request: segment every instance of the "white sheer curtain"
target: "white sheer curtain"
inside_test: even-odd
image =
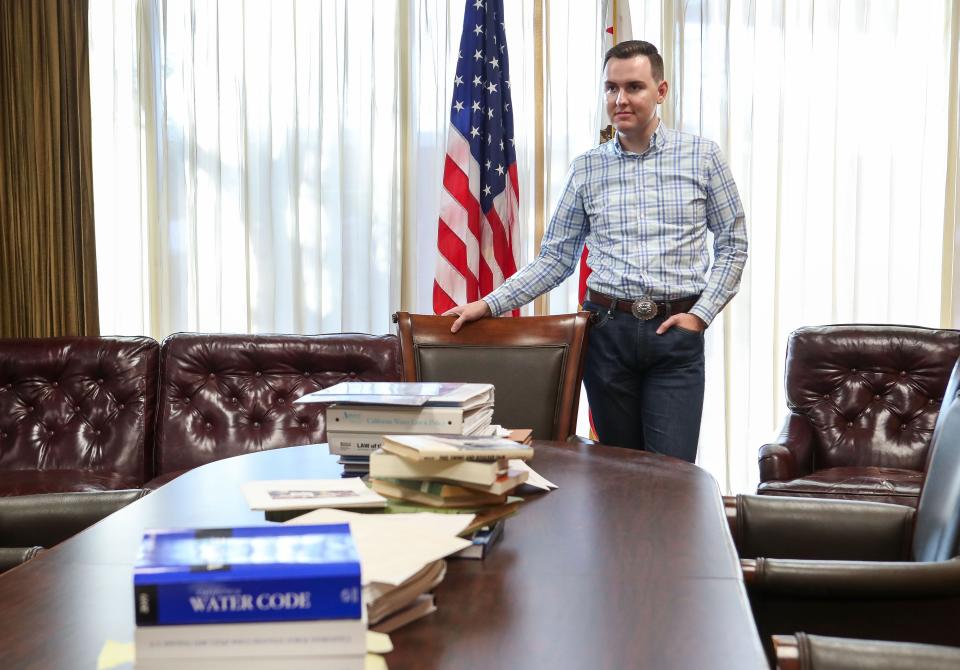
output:
[[[163,335],[173,331],[388,332],[393,309],[430,312],[439,198],[451,89],[465,0],[215,2],[91,0],[90,30],[95,196],[103,332]],[[672,88],[661,114],[669,125],[716,140],[729,158],[748,216],[752,248],[741,291],[707,333],[707,390],[699,459],[726,491],[749,491],[757,485],[757,448],[776,434],[785,411],[782,389],[784,347],[789,331],[803,325],[842,322],[893,322],[932,326],[949,325],[951,281],[958,266],[955,191],[957,145],[957,10],[949,0],[809,0],[631,0],[632,35],[660,46]],[[537,32],[533,0],[506,0],[506,18],[521,195],[522,263],[533,257],[536,208],[549,214],[570,160],[597,143],[602,3],[543,0],[544,95],[538,100],[534,84]],[[576,309],[575,276],[550,294],[551,313]],[[538,105],[545,119],[545,161],[538,166],[534,151]],[[536,202],[534,183],[544,179],[544,202]]]
[[[160,337],[178,330],[258,332],[385,332],[400,295],[400,225],[397,13],[372,0],[306,1],[146,1],[134,3],[92,0],[90,14],[95,189],[102,332],[145,333]]]

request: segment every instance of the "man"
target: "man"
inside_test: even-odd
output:
[[[665,128],[656,113],[668,92],[661,57],[654,46],[644,41],[625,41],[609,49],[604,60],[604,84],[607,112],[616,131],[615,139],[575,158],[537,259],[484,298],[446,312],[459,316],[452,328],[454,333],[466,322],[512,310],[556,286],[574,271],[585,240],[589,250],[590,277],[584,307],[596,315],[586,357],[584,382],[600,442],[666,454],[694,462],[696,455],[704,392],[704,330],[737,291],[747,253],[745,218],[733,178],[716,144],[706,139]],[[714,233],[714,259],[711,267],[706,231]]]

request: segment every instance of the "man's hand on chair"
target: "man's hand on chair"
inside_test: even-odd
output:
[[[478,300],[462,306],[458,306],[444,312],[443,316],[453,315],[458,317],[451,327],[451,332],[456,333],[465,323],[483,318],[491,315],[489,307],[485,301]]]

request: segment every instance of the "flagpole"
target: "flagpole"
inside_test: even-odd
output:
[[[538,256],[545,226],[545,138],[544,99],[545,95],[544,78],[544,42],[543,19],[543,0],[534,0],[534,21],[535,67],[534,78],[535,98],[535,154],[534,185],[535,193],[534,236],[535,244],[534,255]],[[549,314],[549,294],[545,293],[534,300],[534,314],[538,316]]]

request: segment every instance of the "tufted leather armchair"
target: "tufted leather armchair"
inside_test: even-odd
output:
[[[235,335],[179,333],[165,339],[161,348],[161,375],[156,436],[156,471],[160,476],[148,483],[152,489],[186,470],[218,459],[250,452],[326,441],[324,404],[293,404],[298,397],[343,381],[397,381],[402,377],[397,337],[359,334],[303,335]]]
[[[771,656],[770,636],[805,631],[812,634],[960,646],[960,389],[952,383],[931,442],[929,469],[917,509],[908,506],[845,500],[828,500],[796,497],[738,496],[727,501],[731,529],[739,554],[755,620]],[[960,379],[960,362],[954,368],[955,377]]]
[[[45,339],[0,339],[0,496],[61,492],[98,491],[141,487],[151,471],[159,347],[154,340],[142,337],[72,337]]]
[[[916,505],[923,480],[928,447],[951,368],[960,355],[960,331],[885,325],[836,325],[802,328],[792,333],[788,341],[785,383],[789,414],[777,442],[762,446],[759,456],[760,482],[757,493],[767,495],[825,497]]]

